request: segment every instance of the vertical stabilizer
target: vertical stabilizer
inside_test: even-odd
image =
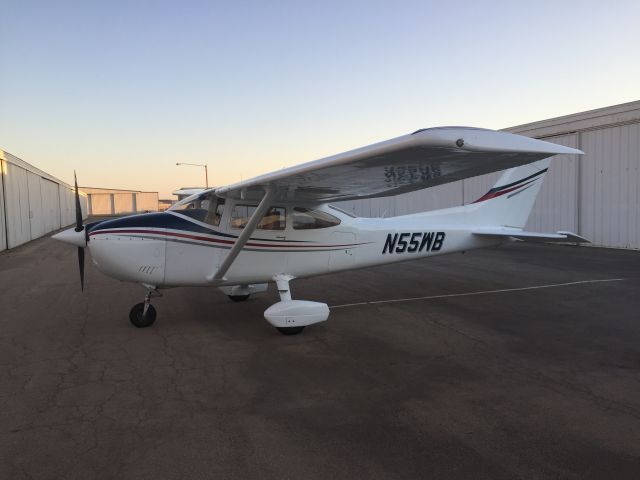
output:
[[[533,163],[507,170],[489,191],[469,206],[473,211],[473,223],[478,224],[520,228],[524,228],[549,167],[551,158],[547,158]]]

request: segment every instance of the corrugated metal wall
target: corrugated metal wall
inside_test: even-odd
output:
[[[133,201],[133,193],[117,193],[117,194],[113,194],[114,202],[115,213],[118,214],[130,213],[135,211]]]
[[[70,186],[39,170],[7,152],[0,151],[2,157],[1,164],[2,179],[0,191],[0,225],[2,233],[0,235],[0,250],[15,247],[71,224],[75,221],[75,206],[74,191]],[[87,211],[86,198],[83,194],[81,198],[81,206],[84,219]]]
[[[580,198],[581,206],[579,218],[581,232],[596,244],[626,248],[640,248],[640,123],[588,131],[581,134],[581,147],[586,152],[581,164],[580,185]]]
[[[159,198],[157,192],[141,192],[136,194],[136,206],[138,212],[153,211],[159,211]]]
[[[158,192],[147,192],[119,191],[95,192],[99,189],[92,189],[88,192],[89,202],[89,210],[91,215],[104,215],[123,214],[140,213],[148,211],[158,211],[159,207]]]
[[[562,230],[573,231],[590,239],[595,246],[640,249],[640,101],[506,129],[509,131],[580,149],[586,153],[581,157],[562,155],[554,159],[526,226],[528,230],[547,232]],[[500,176],[498,172],[399,196],[342,202],[336,205],[359,216],[381,217],[420,212],[471,203],[489,190]]]
[[[392,197],[387,197],[341,202],[336,202],[335,205],[342,209],[362,217],[388,217],[444,208],[462,204],[463,196],[462,182],[457,182],[450,184],[444,185]]]
[[[574,232],[578,231],[577,219],[578,191],[577,183],[578,175],[577,164],[581,160],[574,155],[560,155],[555,157],[551,164],[526,226],[529,231],[554,232],[561,230],[568,230]],[[575,148],[580,148],[577,133],[545,138],[543,140]]]
[[[7,232],[6,225],[5,212],[4,189],[4,181],[5,163],[1,155],[0,158],[0,251],[7,249],[7,240],[6,236]]]
[[[91,215],[109,215],[113,214],[112,203],[112,198],[111,194],[89,194],[90,202],[90,211]]]
[[[60,221],[61,227],[69,225],[75,222],[75,193],[72,188],[63,184],[58,184],[58,191],[60,202]],[[81,204],[83,208],[86,203],[85,199]]]
[[[8,231],[7,244],[7,248],[12,248],[31,240],[28,183],[27,171],[13,164],[8,162],[5,177],[5,202],[7,214],[7,225]]]

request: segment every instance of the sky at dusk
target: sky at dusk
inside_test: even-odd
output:
[[[158,191],[165,198],[177,187],[204,184],[203,170],[196,167],[176,167],[175,162],[208,163],[211,185],[221,185],[433,126],[466,125],[495,129],[640,99],[640,5],[639,1],[433,2],[367,2],[59,1],[0,0],[3,21],[0,30],[0,147],[70,184],[77,169],[80,185]]]

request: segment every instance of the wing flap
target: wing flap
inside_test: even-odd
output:
[[[386,141],[318,160],[301,164],[216,189],[216,194],[225,197],[239,199],[261,199],[266,188],[270,186],[275,192],[276,200],[283,202],[308,202],[315,203],[396,195],[530,163],[557,154],[581,154],[579,150],[509,133],[465,127],[443,127],[422,130]]]
[[[515,229],[486,227],[472,230],[472,234],[482,236],[512,238],[523,241],[534,242],[578,243],[590,243],[589,240],[574,233],[565,231],[559,231],[555,233],[549,233],[531,232]]]

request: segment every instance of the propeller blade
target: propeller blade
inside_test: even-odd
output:
[[[82,220],[82,213],[79,192],[76,173],[74,169],[75,203],[75,209],[76,223],[75,232],[81,232],[84,228]],[[81,290],[84,291],[84,266],[85,256],[84,247],[79,246],[77,250],[81,285]],[[86,236],[86,229],[85,232],[85,244],[88,239]]]
[[[84,288],[84,261],[85,257],[84,248],[82,247],[78,247],[77,249],[78,255],[78,259],[80,275],[81,285],[81,289],[83,292]]]
[[[84,228],[82,222],[82,213],[79,193],[76,174],[74,170],[75,193],[75,203],[76,225],[75,230],[78,232]]]

